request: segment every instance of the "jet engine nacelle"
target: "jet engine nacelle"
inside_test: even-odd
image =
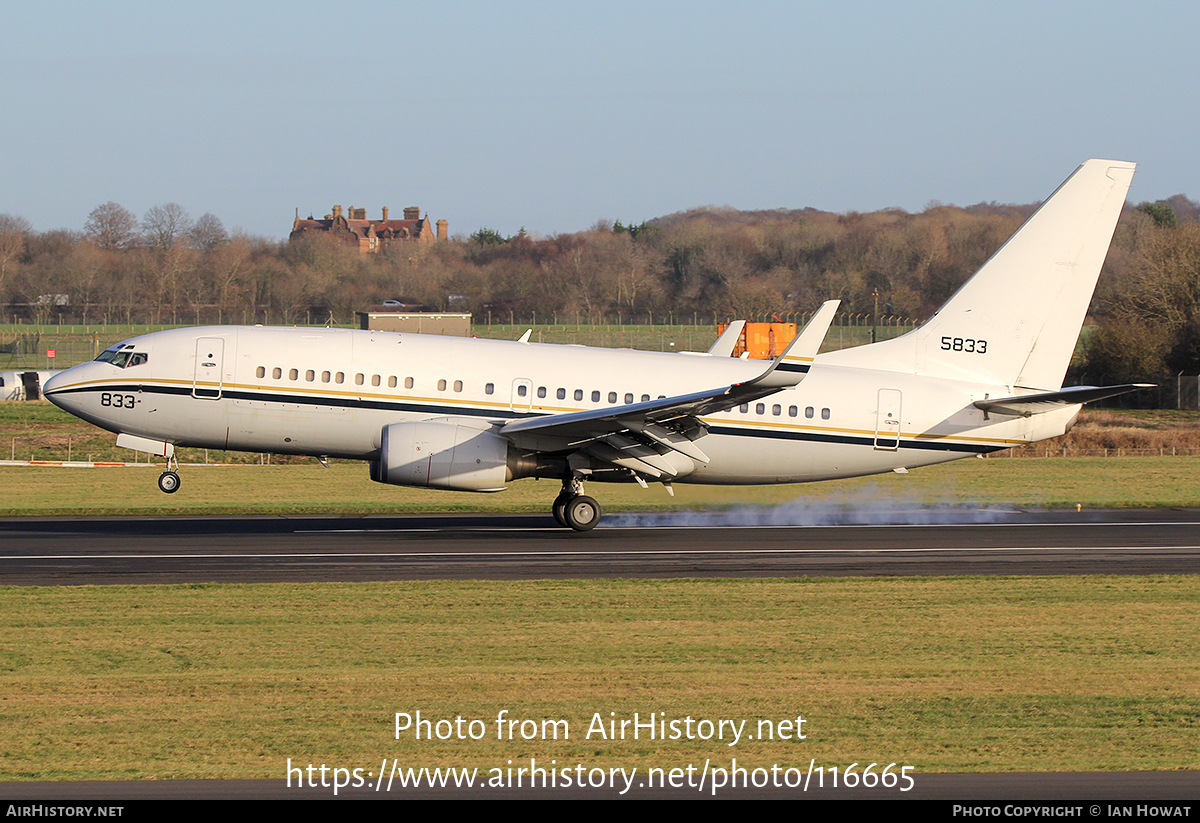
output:
[[[396,485],[483,492],[504,490],[506,481],[514,477],[508,466],[510,441],[492,431],[489,423],[468,418],[447,418],[424,421],[394,423],[384,427],[381,433],[379,460],[371,462],[371,480]]]

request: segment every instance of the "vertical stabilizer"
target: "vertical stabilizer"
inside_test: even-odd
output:
[[[1084,162],[972,276],[927,323],[904,336],[870,346],[824,355],[827,362],[1038,389],[1060,389],[1135,169],[1134,163],[1096,159]]]

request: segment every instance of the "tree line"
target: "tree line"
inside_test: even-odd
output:
[[[490,228],[429,245],[395,242],[377,254],[361,254],[328,236],[310,234],[293,243],[228,231],[211,213],[194,220],[178,203],[155,206],[140,218],[111,201],[93,210],[81,230],[36,231],[20,216],[0,215],[0,298],[10,316],[45,322],[292,322],[330,318],[342,323],[388,299],[442,311],[471,311],[479,318],[597,322],[620,315],[627,323],[648,318],[765,318],[813,310],[822,300],[841,298],[845,313],[927,318],[1001,244],[1038,205],[981,204],[961,207],[933,203],[917,214],[898,209],[838,215],[813,209],[754,211],[704,207],[632,225],[601,220],[586,231],[537,238],[524,231],[507,238]],[[1200,370],[1200,203],[1180,196],[1124,209],[1090,313],[1099,326],[1086,335],[1085,373],[1109,380],[1153,380],[1163,375]]]

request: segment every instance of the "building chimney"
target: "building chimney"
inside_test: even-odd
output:
[[[382,221],[386,222],[388,219],[389,210],[387,206],[382,207]]]
[[[333,219],[339,219],[342,215],[342,207],[339,205],[334,205],[333,210]]]
[[[436,224],[436,236],[438,240],[448,240],[448,222],[444,219],[439,219]]]
[[[404,220],[420,220],[420,211],[419,207],[412,206],[404,208]]]

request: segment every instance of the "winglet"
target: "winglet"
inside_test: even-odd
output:
[[[725,357],[731,357],[744,328],[746,320],[736,320],[730,322],[724,331],[706,352],[711,355]]]
[[[533,330],[530,328],[519,338],[517,342],[524,343],[528,343],[530,339]]]
[[[798,384],[808,372],[840,304],[840,300],[831,300],[823,303],[800,332],[762,374],[743,385],[749,386],[772,387],[784,388]]]

